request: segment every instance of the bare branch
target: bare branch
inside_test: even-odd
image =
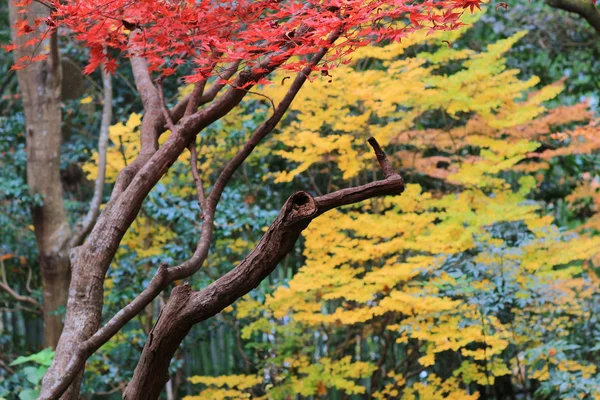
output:
[[[393,169],[385,153],[382,149],[377,141],[374,137],[369,137],[368,142],[372,147],[375,153],[378,162],[384,172],[384,177],[388,178],[392,176],[397,175]]]
[[[284,97],[274,110],[273,115],[258,128],[235,156],[229,162],[225,167],[217,179],[213,188],[209,196],[209,206],[216,207],[224,188],[233,174],[237,169],[252,152],[257,145],[270,133],[279,122],[314,68],[326,54],[328,50],[327,48],[322,48],[313,56],[309,64],[300,71]],[[329,37],[329,42],[334,42],[340,34],[336,32]]]
[[[560,9],[577,14],[584,18],[595,31],[600,34],[600,13],[597,8],[594,1],[590,0],[546,0],[547,4],[554,8]]]
[[[2,360],[0,358],[0,368],[4,369],[6,371],[10,374],[12,375],[15,374],[15,370],[13,369],[6,363]]]
[[[236,72],[237,72],[241,62],[242,61],[238,60],[227,65],[223,68],[222,72],[217,75],[219,77],[211,86],[201,97],[199,101],[199,106],[210,102],[214,100],[218,93],[227,85],[227,81],[233,77]]]
[[[277,265],[293,248],[302,231],[307,227],[313,219],[333,208],[384,195],[401,194],[405,188],[401,177],[395,173],[388,178],[365,185],[341,190],[315,198],[307,192],[299,191],[290,196],[282,208],[278,216],[256,246],[238,266],[199,292],[193,292],[189,285],[181,285],[174,289],[169,300],[150,335],[131,381],[124,393],[124,399],[137,399],[143,397],[147,399],[157,399],[169,377],[168,368],[170,361],[180,344],[194,324],[212,317],[257,286],[274,270]]]
[[[175,127],[173,121],[173,120],[165,103],[163,90],[162,85],[162,79],[160,78],[156,80],[158,96],[159,96],[161,110],[166,122],[167,127],[173,132],[175,131]]]
[[[252,91],[248,91],[249,94],[252,94],[260,96],[267,99],[270,103],[274,113],[276,110],[275,104],[272,98],[264,94],[258,92]]]
[[[186,96],[175,105],[170,111],[174,121],[176,123],[184,116],[190,115],[194,112],[202,105],[212,102],[220,91],[226,86],[226,81],[232,78],[238,70],[241,61],[237,61],[229,64],[224,68],[222,74],[219,76],[222,81],[216,80],[207,91],[203,91],[195,104],[189,105],[190,101],[193,97],[194,93]],[[203,85],[205,85],[207,81],[203,81]]]
[[[107,155],[107,148],[109,136],[109,130],[112,117],[112,79],[109,73],[103,68],[101,70],[103,85],[103,107],[99,137],[98,142],[98,170],[92,199],[87,213],[80,225],[76,230],[71,241],[71,247],[79,246],[92,228],[99,214],[104,188],[106,171]]]
[[[207,208],[207,202],[202,181],[199,175],[197,163],[197,152],[196,147],[194,142],[190,142],[189,149],[191,154],[190,161],[191,169],[195,185],[198,198],[198,202],[201,207],[203,214]]]
[[[33,292],[30,286],[30,284],[32,276],[32,270],[30,266],[28,264],[28,273],[25,287],[28,292],[29,293],[31,294]]]
[[[28,296],[24,296],[19,294],[8,285],[5,268],[4,261],[0,257],[0,270],[2,274],[2,280],[0,283],[0,289],[2,289],[16,300],[20,302],[26,303],[30,304],[36,308],[36,310],[41,311],[42,307],[37,300],[33,298]]]

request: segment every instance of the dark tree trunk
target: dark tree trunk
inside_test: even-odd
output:
[[[62,79],[61,67],[56,34],[51,34],[38,49],[49,49],[48,59],[40,62],[33,62],[17,72],[19,84],[26,120],[27,168],[27,182],[32,193],[42,196],[43,203],[32,208],[32,218],[39,250],[39,260],[43,281],[43,308],[44,344],[55,348],[62,330],[61,317],[58,312],[66,303],[70,277],[69,251],[71,234],[63,201],[63,189],[60,176],[61,110],[60,96]],[[11,26],[20,18],[26,17],[33,27],[33,20],[48,14],[48,8],[34,1],[28,6],[25,14],[20,14],[11,0],[9,1]],[[11,30],[14,43],[21,46],[38,32],[18,37],[13,26]],[[33,55],[30,47],[19,47],[15,52],[15,58]]]

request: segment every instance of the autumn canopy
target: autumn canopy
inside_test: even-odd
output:
[[[419,3],[402,0],[386,1],[341,0],[327,1],[257,1],[245,0],[237,2],[220,1],[138,1],[116,0],[92,1],[41,1],[53,11],[45,18],[36,18],[33,26],[24,18],[16,24],[19,34],[28,34],[41,27],[44,33],[28,42],[27,46],[34,46],[52,30],[67,29],[90,50],[90,60],[84,71],[90,73],[103,63],[109,72],[115,69],[114,51],[145,57],[151,71],[158,71],[164,76],[172,75],[183,66],[187,66],[185,74],[186,82],[195,82],[220,73],[217,64],[239,62],[259,73],[278,67],[293,71],[299,71],[307,62],[306,56],[321,48],[332,49],[317,68],[325,73],[356,48],[372,42],[401,40],[416,30],[425,29],[429,32],[454,29],[461,25],[459,18],[466,8],[472,11],[480,6],[481,0],[429,0]],[[31,58],[24,57],[17,62],[17,67],[29,62]],[[26,7],[32,0],[23,0],[19,4]]]

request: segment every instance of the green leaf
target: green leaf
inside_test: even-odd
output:
[[[14,366],[26,363],[27,362],[34,362],[41,365],[46,366],[50,366],[51,363],[54,356],[54,352],[51,348],[47,348],[37,353],[32,354],[28,356],[20,356],[10,363],[10,366]]]
[[[38,367],[29,366],[24,368],[23,367],[23,372],[25,375],[27,380],[32,384],[37,386],[40,382],[47,369],[48,368],[44,366]]]
[[[34,400],[38,398],[40,393],[40,390],[26,389],[22,391],[21,391],[19,395],[19,399],[22,400]]]

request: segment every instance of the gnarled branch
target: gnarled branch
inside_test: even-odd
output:
[[[32,297],[21,295],[14,290],[9,285],[7,281],[5,268],[4,261],[0,257],[0,272],[2,275],[0,283],[0,288],[11,296],[17,301],[30,304],[34,306],[36,311],[40,312],[42,311],[42,307],[37,300]]]
[[[296,192],[287,199],[278,216],[254,249],[242,261],[239,265],[201,291],[195,292],[187,285],[178,286],[173,291],[168,303],[163,309],[155,326],[150,333],[146,344],[131,381],[124,392],[124,399],[157,399],[169,378],[168,366],[176,350],[194,324],[212,317],[257,286],[274,270],[277,265],[293,248],[302,231],[308,226],[313,219],[336,207],[355,203],[378,196],[401,194],[404,189],[404,181],[398,174],[394,173],[385,179],[361,186],[340,190],[323,196],[315,197],[304,191]],[[368,141],[372,146],[383,154],[376,140],[372,138]]]

